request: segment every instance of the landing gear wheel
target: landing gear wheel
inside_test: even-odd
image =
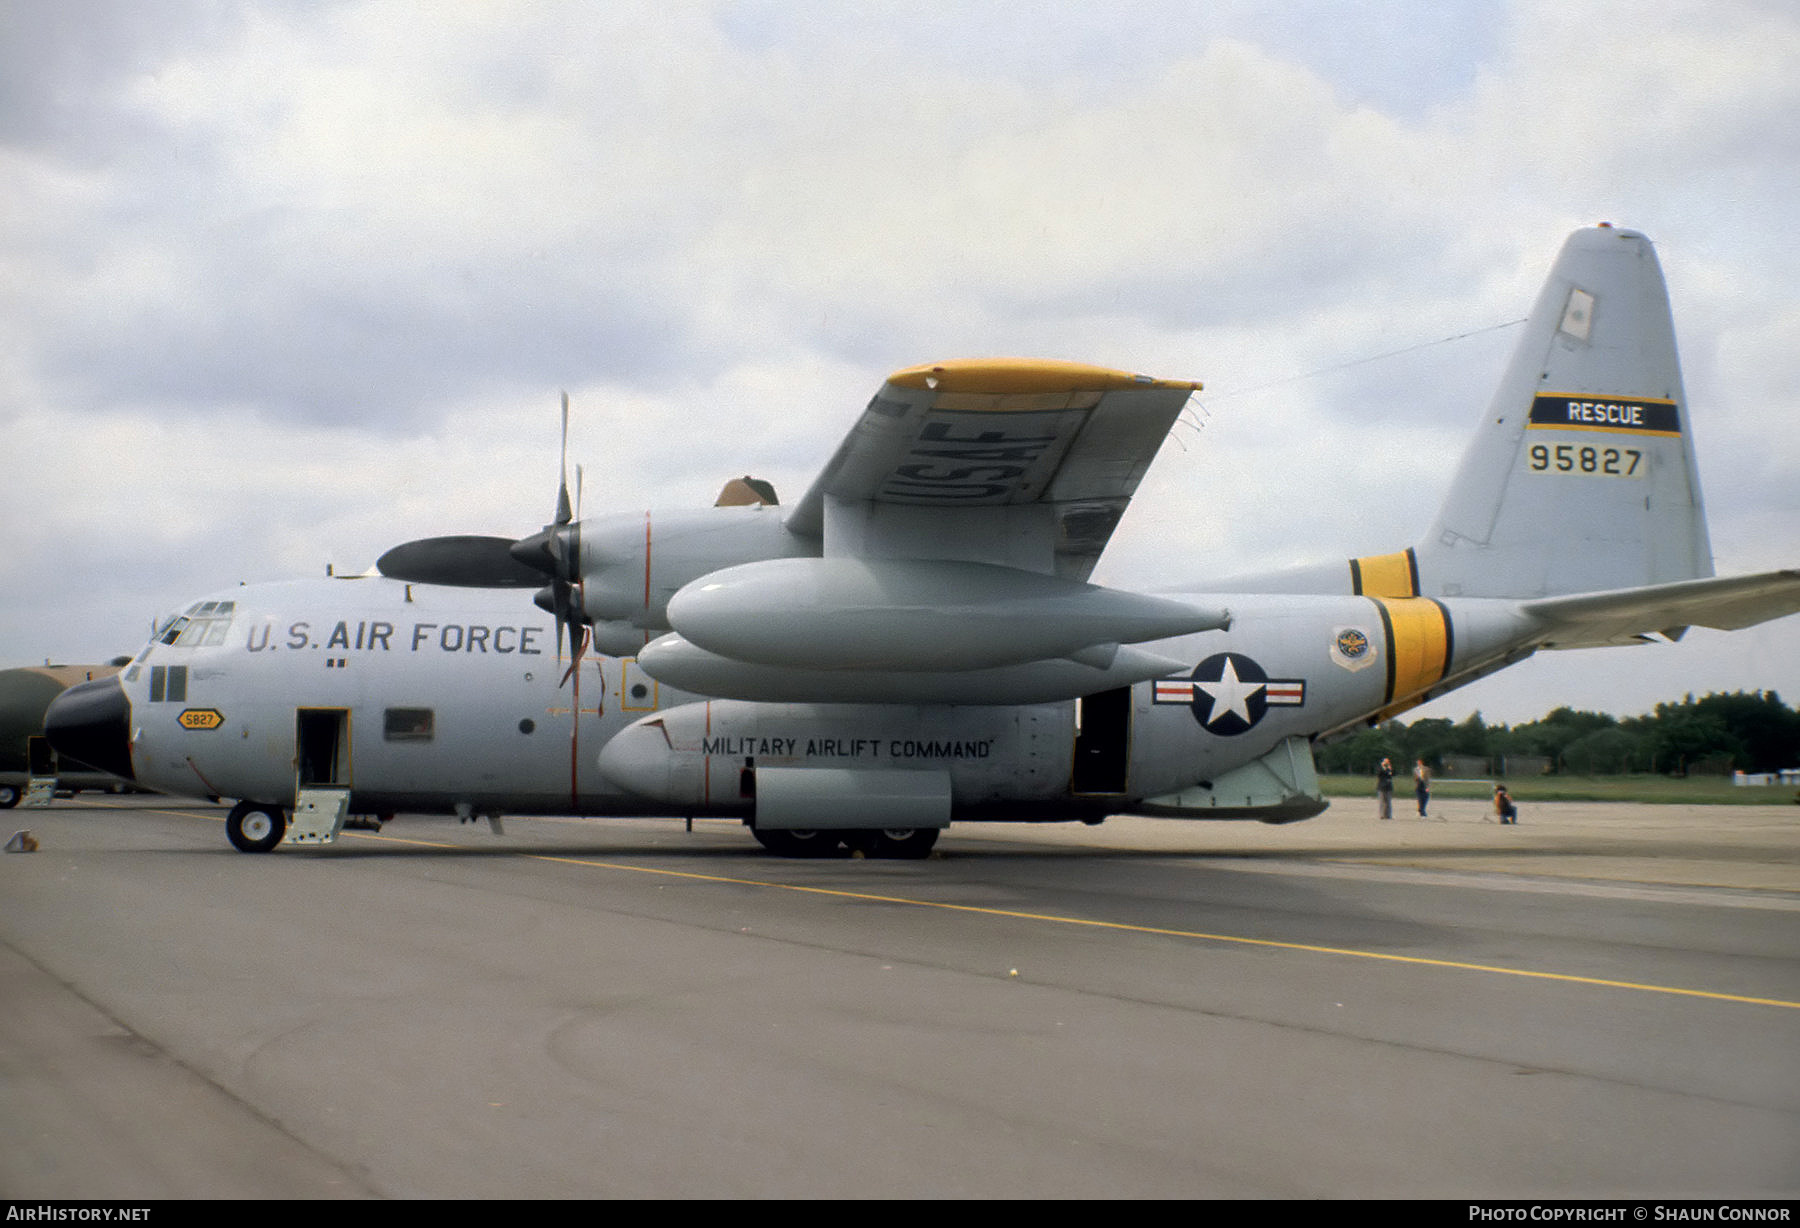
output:
[[[0,786],[0,809],[9,809],[15,807],[21,799],[21,791],[18,786],[6,784]]]
[[[843,838],[839,832],[809,829],[765,829],[752,827],[752,835],[765,849],[779,856],[805,858],[815,858],[835,855]]]
[[[243,801],[234,806],[227,817],[227,834],[233,846],[243,853],[266,853],[275,848],[285,834],[286,820],[281,808],[275,806]]]
[[[861,849],[867,857],[889,859],[922,859],[928,856],[937,841],[940,831],[935,828],[918,828],[914,829],[867,829],[854,832],[854,847]]]

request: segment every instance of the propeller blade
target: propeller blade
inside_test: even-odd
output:
[[[571,661],[558,686],[568,684],[574,677],[576,694],[579,695],[579,670],[590,643],[590,628],[571,624],[570,632],[571,652]]]
[[[573,592],[572,587],[566,591],[569,597],[567,612],[563,620],[567,628],[571,665],[573,669],[579,666],[588,629],[582,621],[573,601]]]
[[[560,483],[554,524],[559,526],[568,524],[572,518],[567,477],[567,447],[569,412],[569,400],[567,392],[563,391],[561,397],[561,441],[560,466]]]
[[[507,553],[512,563],[533,573],[532,586],[538,588],[533,602],[554,616],[558,663],[562,664],[566,644],[570,665],[562,680],[564,684],[575,676],[589,632],[578,587],[582,584],[579,521],[571,504],[568,477],[568,444],[569,398],[565,390],[561,398],[561,446],[559,482],[555,520],[540,531],[510,544]],[[579,504],[583,474],[579,464],[576,469],[576,508]],[[541,583],[546,576],[551,581],[547,586]]]
[[[557,643],[558,664],[562,664],[563,658],[565,629],[568,625],[568,585],[558,577],[550,587],[552,598],[552,611],[555,621],[555,632]]]
[[[386,577],[409,582],[480,588],[535,588],[542,585],[543,572],[522,562],[515,550],[520,544],[509,538],[469,535],[454,535],[420,539],[401,544],[385,552],[376,562],[377,570]]]

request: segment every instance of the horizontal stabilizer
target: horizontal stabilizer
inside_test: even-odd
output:
[[[1546,645],[1553,647],[1578,647],[1631,642],[1649,634],[1695,625],[1730,631],[1800,612],[1800,570],[1788,569],[1754,575],[1700,579],[1616,591],[1548,598],[1525,602],[1521,608],[1529,615],[1552,625],[1555,630]]]

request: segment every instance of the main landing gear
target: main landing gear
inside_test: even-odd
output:
[[[271,851],[280,843],[286,830],[287,822],[285,811],[279,806],[241,800],[227,815],[227,834],[233,846],[243,853],[265,853]]]
[[[751,826],[752,835],[767,850],[779,856],[802,858],[834,857],[843,846],[870,858],[895,859],[921,859],[928,856],[940,834],[937,828],[870,829],[765,829]]]

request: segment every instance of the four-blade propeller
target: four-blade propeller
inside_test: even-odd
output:
[[[432,537],[404,543],[387,551],[376,561],[377,570],[386,577],[414,583],[487,588],[538,588],[535,603],[556,617],[559,656],[566,642],[570,658],[578,663],[587,639],[587,620],[581,601],[580,521],[570,498],[567,461],[569,401],[566,391],[561,397],[561,436],[560,477],[553,520],[536,533],[521,539],[464,535]],[[577,467],[577,492],[580,487],[580,471]]]

